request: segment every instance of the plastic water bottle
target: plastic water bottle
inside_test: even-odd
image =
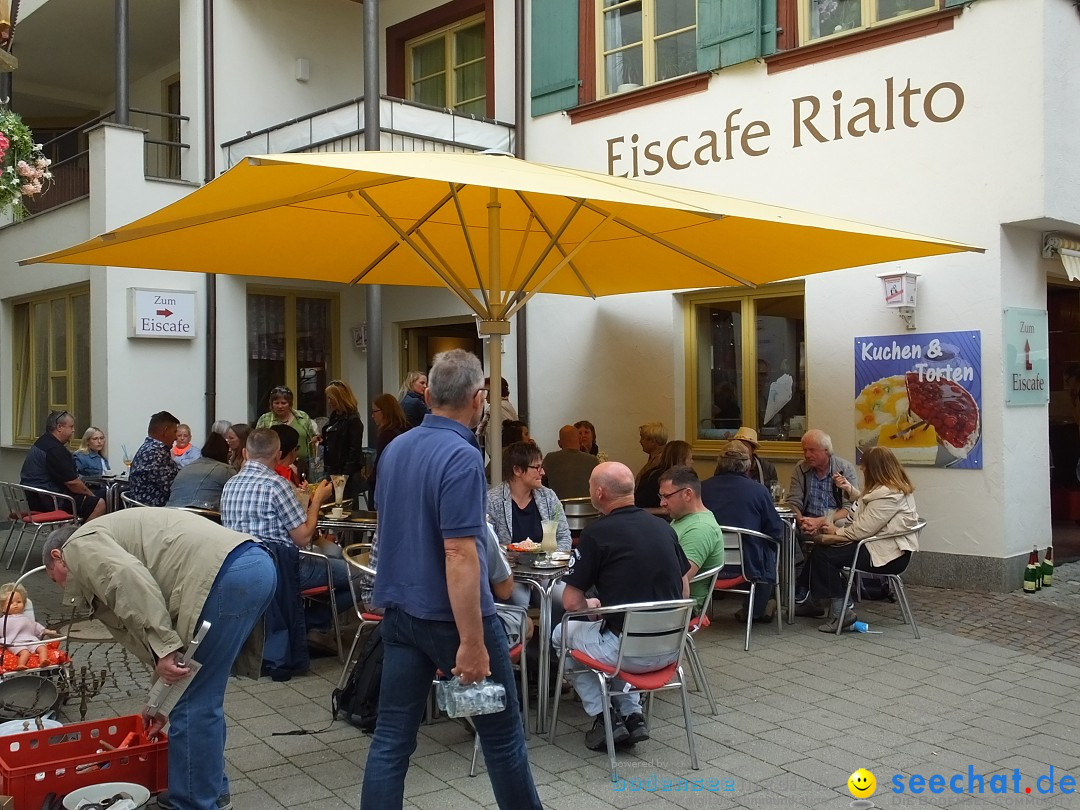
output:
[[[455,675],[452,679],[439,681],[436,690],[437,707],[453,718],[496,713],[502,711],[506,704],[506,695],[504,686],[487,678],[478,683],[464,684]]]
[[[852,632],[865,633],[869,632],[869,627],[867,623],[863,621],[857,621],[852,624]]]

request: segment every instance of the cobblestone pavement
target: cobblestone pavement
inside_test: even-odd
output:
[[[698,637],[701,652],[721,713],[712,718],[701,695],[691,694],[700,771],[691,770],[677,694],[658,696],[651,724],[652,739],[620,755],[620,784],[610,782],[605,754],[586,750],[582,739],[589,720],[573,700],[564,702],[554,745],[533,735],[529,743],[532,768],[545,807],[562,810],[705,808],[851,808],[846,782],[852,771],[863,766],[875,774],[878,786],[872,800],[877,806],[1080,808],[1080,799],[1060,791],[1064,774],[1080,778],[1080,670],[1077,641],[1080,607],[1080,562],[1058,566],[1055,587],[1033,594],[986,594],[911,586],[908,590],[923,638],[916,640],[900,620],[897,604],[861,603],[857,612],[881,635],[826,635],[816,631],[817,620],[801,619],[778,635],[773,626],[755,625],[750,653],[742,651],[741,626],[731,619],[735,603],[718,604],[715,623]],[[336,658],[316,659],[311,674],[286,683],[234,681],[225,702],[229,723],[228,759],[236,810],[355,808],[370,738],[340,722],[318,735],[274,737],[273,733],[299,728],[322,729],[329,723],[329,695],[341,670]],[[439,722],[421,728],[406,787],[406,807],[427,810],[494,807],[486,775],[467,777],[471,740],[457,723]],[[137,712],[149,679],[143,667],[116,644],[87,642],[71,644],[76,665],[108,670],[112,680],[90,706],[91,719]],[[945,780],[943,793],[912,793],[911,776],[960,775],[957,794]],[[40,613],[55,618],[56,592],[53,584],[38,580],[30,588]],[[717,791],[664,790],[652,778],[715,780]],[[971,794],[970,775],[983,775],[984,794]],[[78,704],[63,707],[61,720],[78,720]],[[1047,782],[1053,768],[1054,794],[1040,795]],[[1014,769],[1019,771],[1019,793],[1013,792]],[[1010,793],[990,792],[1002,784]]]

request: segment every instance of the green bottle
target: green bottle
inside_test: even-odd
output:
[[[1036,587],[1036,591],[1042,590],[1042,568],[1037,547],[1033,547],[1032,555],[1034,559],[1033,561],[1035,570]]]
[[[1037,589],[1037,582],[1038,576],[1036,570],[1035,559],[1037,559],[1037,555],[1034,550],[1030,555],[1024,574],[1024,582],[1023,589],[1025,594],[1035,593]]]
[[[1054,567],[1052,551],[1052,545],[1047,550],[1042,565],[1043,583],[1044,587],[1051,587],[1052,585]]]

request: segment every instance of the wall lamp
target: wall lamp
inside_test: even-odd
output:
[[[916,291],[918,274],[909,272],[896,272],[877,275],[882,282],[884,300],[886,307],[896,309],[900,317],[905,323],[908,330],[914,330],[918,327],[914,322],[916,303]]]

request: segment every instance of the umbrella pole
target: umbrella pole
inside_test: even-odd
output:
[[[502,471],[502,414],[501,391],[502,369],[502,336],[509,333],[509,321],[503,320],[504,310],[502,303],[501,276],[501,226],[500,217],[501,207],[498,189],[491,188],[488,207],[489,267],[489,280],[490,288],[489,311],[493,317],[491,322],[481,324],[481,334],[485,331],[490,335],[489,346],[489,383],[488,398],[490,405],[487,445],[490,462],[489,480],[493,484],[501,479]]]

